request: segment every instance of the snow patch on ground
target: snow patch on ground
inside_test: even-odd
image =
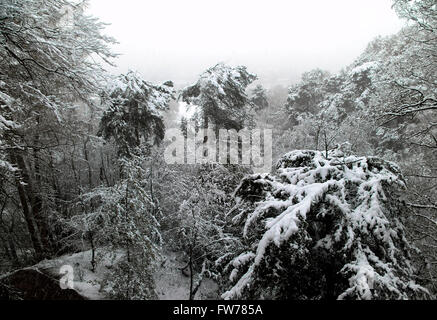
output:
[[[163,252],[164,260],[154,277],[156,286],[156,291],[160,300],[189,300],[190,277],[183,274],[180,268],[183,268],[186,264],[181,253],[169,251]],[[195,299],[198,300],[219,299],[218,286],[213,280],[205,278],[196,294]]]
[[[57,276],[62,275],[61,270],[61,266],[68,265],[72,267],[74,272],[74,289],[85,298],[93,300],[101,300],[108,299],[107,294],[101,284],[102,284],[105,277],[110,271],[113,265],[117,263],[123,257],[124,253],[120,250],[113,252],[99,248],[96,252],[96,260],[97,264],[94,273],[92,270],[91,260],[92,254],[91,250],[77,253],[70,255],[65,255],[55,259],[42,261],[35,266],[39,269]]]
[[[33,267],[54,276],[60,277],[62,275],[60,271],[62,266],[67,265],[72,266],[74,273],[74,290],[84,297],[91,300],[104,300],[109,299],[108,295],[105,289],[102,285],[113,267],[124,256],[124,252],[120,250],[113,252],[107,249],[98,249],[96,252],[96,259],[97,265],[94,273],[92,270],[91,260],[92,254],[91,250],[62,256],[55,259],[42,261]],[[183,274],[180,269],[186,265],[184,261],[182,253],[168,251],[163,252],[163,261],[159,265],[154,275],[156,287],[156,292],[159,300],[188,300],[189,296],[190,277]],[[218,286],[213,280],[205,278],[202,283],[194,299],[219,299]]]

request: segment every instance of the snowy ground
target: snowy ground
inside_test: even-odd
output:
[[[96,300],[101,300],[108,299],[107,293],[101,285],[105,277],[110,271],[112,267],[123,255],[122,251],[111,253],[106,250],[98,250],[96,256],[97,264],[95,272],[91,272],[91,250],[70,255],[66,255],[52,260],[46,260],[39,263],[34,267],[51,274],[59,277],[62,266],[67,265],[72,266],[74,273],[74,289],[81,295],[89,299]],[[187,300],[189,296],[189,290],[190,278],[182,273],[180,269],[185,264],[180,253],[166,251],[164,254],[164,259],[154,276],[156,285],[156,292],[160,300]],[[218,299],[218,288],[216,282],[205,278],[194,299]]]
[[[183,260],[181,254],[174,252],[168,251],[164,253],[164,262],[162,267],[158,269],[158,271],[155,275],[156,290],[160,300],[188,300],[189,296],[190,277],[184,275],[179,268],[183,267],[187,264]],[[217,285],[213,280],[205,278],[196,294],[195,299],[202,300],[215,299],[219,298]]]
[[[107,299],[107,296],[101,285],[103,279],[117,261],[123,256],[123,252],[119,251],[114,253],[110,253],[102,250],[97,250],[96,258],[97,264],[95,272],[91,272],[91,250],[70,255],[66,255],[52,260],[45,260],[39,263],[35,266],[41,270],[56,275],[62,274],[61,269],[62,266],[67,265],[72,266],[74,273],[74,288],[77,292],[88,299],[97,300]]]

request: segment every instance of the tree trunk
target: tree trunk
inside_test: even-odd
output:
[[[84,155],[88,168],[88,180],[89,188],[92,188],[92,171],[91,166],[89,160],[88,150],[87,145],[89,141],[89,137],[85,140],[84,145]]]
[[[29,195],[33,196],[32,207],[33,214],[35,218],[36,223],[40,233],[41,240],[44,250],[49,251],[51,246],[49,239],[49,228],[47,222],[46,217],[43,216],[42,209],[42,200],[40,195],[37,191],[32,193],[31,187],[30,180],[28,181],[29,191]],[[34,167],[36,183],[37,190],[42,190],[40,169],[38,153],[35,149],[33,156],[34,156],[34,163],[35,163]],[[26,174],[28,177],[30,175]]]
[[[41,259],[44,255],[44,252],[40,237],[39,231],[37,227],[33,214],[29,208],[29,206],[25,191],[20,177],[17,174],[15,179],[16,185],[23,212],[32,243],[37,259]],[[19,155],[12,155],[11,158],[12,162],[16,164],[20,170],[24,164],[23,158]],[[22,171],[22,175],[25,175],[26,173]],[[26,179],[23,177],[24,181]]]
[[[14,266],[19,266],[20,263],[19,258],[17,254],[17,250],[14,242],[12,238],[12,235],[9,235],[8,238],[9,250],[9,254],[12,260]]]
[[[193,280],[194,275],[193,268],[193,253],[192,246],[190,246],[190,254],[189,261],[190,279],[190,289],[189,300],[194,300],[193,288],[193,284],[194,278]]]
[[[94,241],[93,232],[91,231],[89,231],[89,239],[91,247],[92,253],[91,263],[92,267],[92,272],[95,272],[96,261],[95,260],[95,250]]]

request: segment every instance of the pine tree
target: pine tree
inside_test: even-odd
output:
[[[247,246],[226,266],[233,286],[222,296],[227,299],[236,298],[327,299],[404,299],[429,296],[427,290],[415,283],[415,272],[410,259],[412,248],[406,238],[402,219],[408,211],[406,206],[399,198],[399,192],[406,187],[398,165],[378,158],[336,155],[332,154],[327,158],[319,151],[292,151],[278,160],[276,174],[252,175],[243,179],[235,194],[240,200],[234,222],[243,225],[243,241]]]
[[[201,119],[200,123],[203,128],[210,128],[209,121],[217,128],[224,129],[233,129],[240,130],[250,120],[247,108],[250,101],[246,93],[247,86],[256,80],[256,76],[248,72],[244,66],[231,67],[220,63],[201,74],[199,80],[194,84],[183,89],[180,95],[180,99],[190,105],[194,105],[200,108],[197,113]]]
[[[142,143],[157,144],[163,139],[165,130],[164,122],[162,114],[168,107],[173,94],[173,83],[167,82],[162,85],[157,86],[144,81],[138,73],[130,71],[125,75],[121,75],[110,83],[108,90],[108,101],[109,107],[104,113],[101,120],[99,134],[103,136],[106,140],[114,139],[119,151],[119,155],[124,156],[129,156],[132,148],[139,147]]]
[[[262,85],[259,84],[252,90],[251,101],[255,108],[255,111],[259,112],[260,111],[265,109],[268,108],[269,104],[267,95],[267,91],[264,89]]]

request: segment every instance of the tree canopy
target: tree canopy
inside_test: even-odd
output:
[[[409,259],[412,248],[406,238],[402,220],[407,208],[399,198],[399,191],[406,186],[398,167],[394,164],[375,157],[359,157],[333,153],[327,159],[321,152],[304,150],[289,152],[278,161],[275,174],[253,175],[244,178],[234,194],[239,198],[233,222],[242,224],[246,248],[229,263],[231,289],[222,295],[226,299],[243,297],[252,298],[325,299],[333,298],[346,299],[398,299],[427,296],[427,290],[414,282],[414,270]]]
[[[251,102],[246,92],[246,87],[256,79],[255,75],[248,72],[245,66],[230,67],[222,63],[220,63],[202,73],[196,83],[183,89],[180,95],[180,99],[185,102],[198,108],[195,114],[202,127],[207,128],[210,120],[215,127],[227,129],[241,129],[249,118],[247,106]]]

